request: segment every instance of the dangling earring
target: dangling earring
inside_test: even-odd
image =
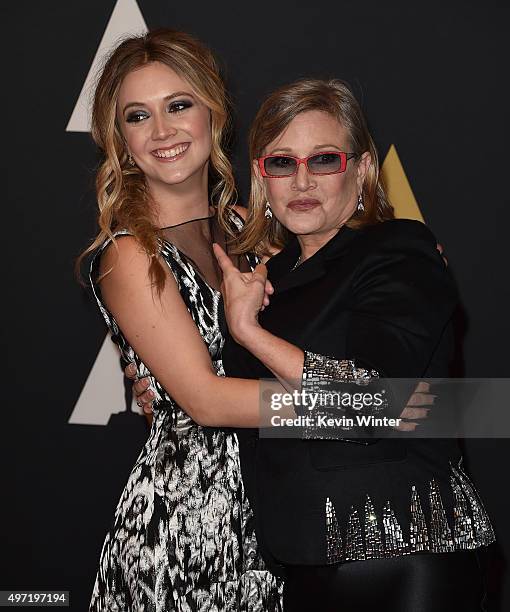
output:
[[[363,197],[362,193],[361,192],[358,196],[358,200],[357,209],[358,212],[364,212],[365,209]]]
[[[272,218],[273,214],[268,201],[266,201],[266,209],[264,214],[265,218],[269,220]]]
[[[128,155],[128,164],[133,167],[134,165],[135,167],[135,162],[130,152]]]

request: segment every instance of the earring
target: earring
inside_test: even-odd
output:
[[[361,192],[358,196],[358,200],[357,209],[358,212],[364,212],[365,209],[363,197],[362,193]]]
[[[134,165],[135,167],[135,162],[130,152],[128,155],[128,164],[133,167]]]
[[[264,214],[265,218],[269,220],[272,218],[273,214],[268,201],[266,201],[266,209]]]

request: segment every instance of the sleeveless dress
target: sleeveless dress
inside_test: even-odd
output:
[[[96,300],[112,336],[126,362],[136,362],[139,377],[149,376],[156,396],[151,432],[133,468],[116,509],[113,524],[104,542],[89,612],[166,612],[281,611],[282,582],[267,571],[257,549],[253,518],[241,479],[238,442],[234,431],[198,426],[166,392],[130,346],[114,318],[102,301],[99,287],[95,282],[101,253],[110,241],[106,241],[93,258],[90,271],[90,280]],[[204,280],[183,252],[163,238],[160,242],[160,255],[175,278],[180,294],[208,349],[217,375],[224,376],[221,353],[224,340],[218,315],[221,307],[221,294]],[[242,221],[231,211],[230,220],[237,232],[241,227]],[[127,231],[119,231],[116,236],[127,235]]]

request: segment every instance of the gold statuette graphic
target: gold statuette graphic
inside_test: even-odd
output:
[[[395,146],[391,145],[381,168],[381,174],[388,198],[395,210],[395,217],[399,218],[412,219],[425,222],[421,212],[403,168]]]

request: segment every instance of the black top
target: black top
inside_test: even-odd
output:
[[[281,564],[322,564],[423,551],[441,552],[463,548],[474,548],[493,540],[492,530],[476,494],[460,467],[460,455],[456,442],[449,439],[374,439],[367,445],[339,440],[259,439],[256,430],[239,430],[243,479],[257,519],[259,540],[269,565],[277,572]],[[446,377],[453,344],[450,321],[457,301],[456,288],[436,247],[436,240],[426,226],[416,221],[392,220],[359,230],[343,227],[328,243],[294,270],[300,251],[296,237],[268,263],[268,275],[275,288],[270,305],[258,317],[262,327],[308,352],[340,360],[353,359],[355,366],[375,370],[380,376],[397,378]],[[266,367],[227,335],[222,357],[226,375],[247,378],[273,377]],[[390,416],[398,416],[404,404],[390,406]],[[306,352],[305,371],[315,361]],[[324,359],[330,370],[339,362]]]

